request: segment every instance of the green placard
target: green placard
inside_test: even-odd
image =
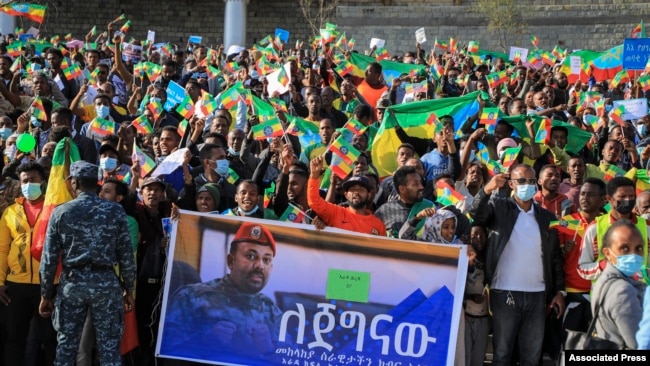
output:
[[[370,272],[363,272],[334,269],[329,269],[328,274],[326,290],[326,298],[329,299],[368,303],[370,280]]]

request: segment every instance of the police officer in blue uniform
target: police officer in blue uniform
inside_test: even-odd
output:
[[[71,164],[69,178],[75,199],[55,208],[49,221],[40,268],[41,284],[41,302],[38,310],[43,317],[52,316],[54,328],[58,331],[58,342],[55,365],[74,365],[86,314],[90,310],[97,334],[96,342],[100,363],[104,366],[122,366],[119,347],[124,325],[124,311],[134,310],[133,289],[136,270],[125,211],[119,204],[100,199],[97,194],[98,167],[85,161],[79,161]],[[58,293],[55,298],[53,284],[59,260],[62,264]]]

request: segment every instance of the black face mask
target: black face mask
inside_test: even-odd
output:
[[[635,205],[635,200],[622,200],[617,202],[616,209],[618,212],[624,215],[631,213]]]

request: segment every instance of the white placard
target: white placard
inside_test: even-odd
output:
[[[623,120],[630,120],[642,118],[648,115],[648,103],[646,98],[638,98],[640,99],[619,100],[613,102],[613,109],[617,108],[619,105],[623,105],[625,109],[625,113],[621,116]]]
[[[528,54],[529,50],[526,48],[517,47],[511,46],[510,49],[509,56],[509,60],[514,61],[515,53],[520,51],[521,55],[521,60],[522,62],[526,62],[528,58]]]
[[[290,88],[289,89],[290,84],[284,86],[278,81],[278,77],[280,72],[280,68],[271,73],[266,76],[268,83],[268,91],[271,96],[277,90],[279,94],[283,94],[287,92]],[[283,67],[284,67],[287,76],[291,75],[290,63],[285,63]]]
[[[147,36],[147,40],[151,43],[155,43],[155,36],[156,32],[151,30],[148,30]]]
[[[28,34],[32,34],[35,38],[39,33],[39,29],[36,28],[32,26],[30,26],[26,33]]]
[[[371,49],[376,46],[378,48],[383,48],[385,45],[385,40],[376,38],[372,38],[370,42],[370,47]]]
[[[426,36],[424,27],[421,28],[415,31],[415,35],[417,43],[422,44],[426,42]]]
[[[66,88],[65,87],[62,80],[61,79],[59,74],[57,74],[54,79],[54,81],[57,85],[58,86],[60,91],[62,91]]]
[[[581,71],[581,65],[582,61],[580,56],[571,56],[569,57],[570,61],[570,66],[571,74],[578,75],[580,75]]]

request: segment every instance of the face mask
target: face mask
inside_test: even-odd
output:
[[[21,184],[21,190],[24,197],[28,200],[35,200],[39,198],[41,196],[42,192],[41,188],[41,184],[37,183],[28,183],[24,184]]]
[[[639,216],[642,218],[648,220],[650,220],[650,213],[645,213]]]
[[[11,161],[12,161],[17,151],[17,147],[16,145],[12,145],[5,148],[4,155]]]
[[[229,149],[227,150],[230,155],[235,156],[239,156],[240,154],[240,152],[239,151],[235,151],[235,150],[231,148],[227,148]]]
[[[243,209],[239,208],[240,212],[246,216],[249,216],[253,214],[258,211],[259,207],[260,206],[255,206],[252,210],[248,211],[244,211]]]
[[[157,102],[162,104],[161,101],[161,99],[156,97],[150,97],[149,100],[149,102],[153,103]]]
[[[611,110],[613,106],[611,105],[607,105],[606,104],[605,109],[607,112],[611,111]]]
[[[536,192],[537,187],[534,185],[527,184],[525,185],[517,185],[516,188],[516,194],[519,199],[523,201],[528,201],[532,199]]]
[[[643,264],[644,260],[642,256],[635,254],[629,254],[617,256],[617,262],[614,266],[626,276],[629,277],[633,276],[635,273],[639,272]]]
[[[104,119],[108,117],[110,110],[111,109],[107,106],[101,105],[95,107],[96,114],[101,118],[105,118]]]
[[[221,159],[216,161],[216,165],[215,172],[221,177],[227,178],[229,169],[229,164],[228,160],[224,159]]]
[[[618,212],[624,215],[631,213],[635,205],[635,200],[623,200],[617,202],[616,209]]]
[[[31,124],[36,128],[41,127],[42,123],[36,117],[32,116],[31,115],[30,120]]]
[[[100,168],[105,171],[112,171],[117,168],[118,161],[114,158],[107,157],[105,158],[100,158]]]
[[[10,128],[4,127],[2,128],[0,128],[0,138],[3,140],[7,140],[10,135],[12,134],[12,130]]]

